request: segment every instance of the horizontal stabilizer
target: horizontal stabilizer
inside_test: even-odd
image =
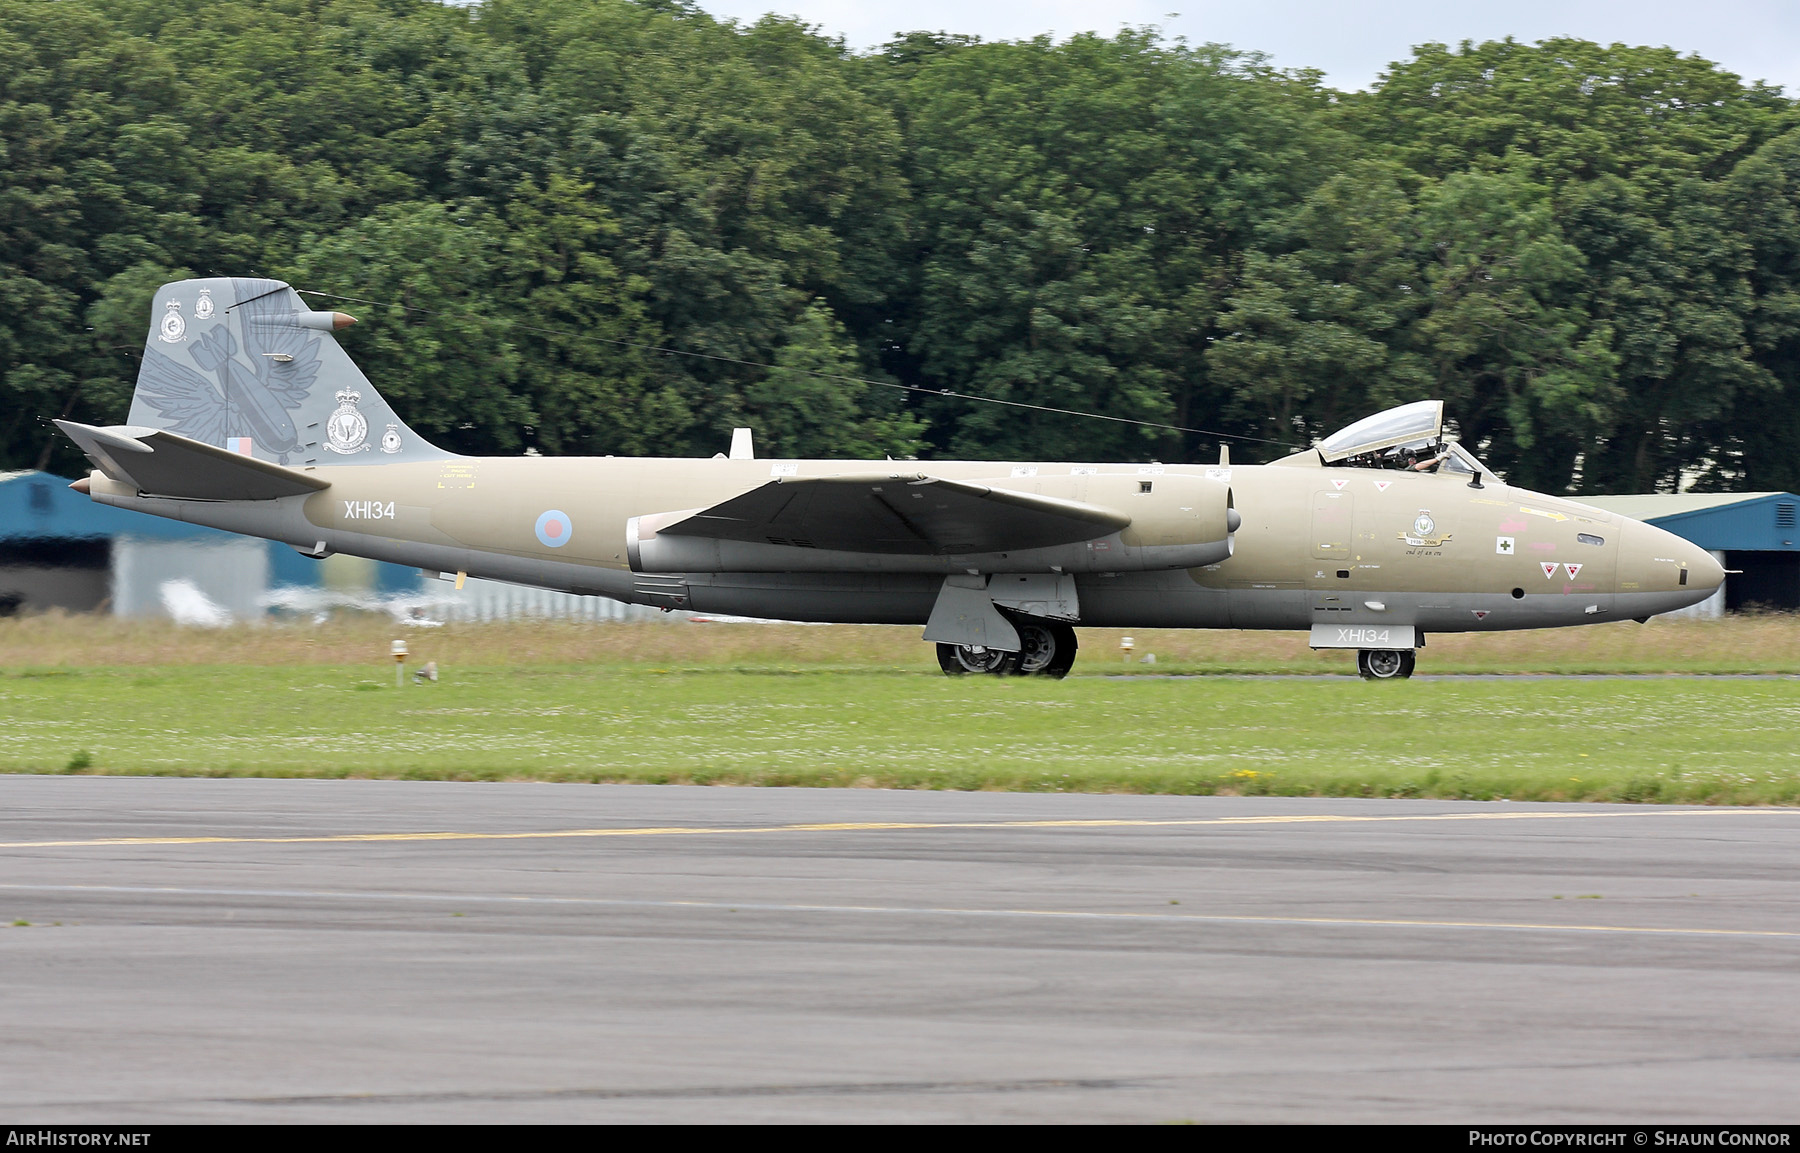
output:
[[[985,554],[1064,545],[1106,536],[1129,525],[1132,518],[1115,510],[1073,501],[989,487],[981,484],[915,475],[776,479],[754,490],[656,529],[661,534],[856,552],[921,555]]]
[[[91,461],[110,479],[133,486],[148,495],[195,500],[267,500],[307,494],[329,487],[328,481],[242,453],[233,452],[166,431],[128,426],[100,428],[58,419],[54,423],[78,445]]]

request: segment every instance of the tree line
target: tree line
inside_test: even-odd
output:
[[[712,455],[738,423],[755,426],[762,455],[1206,460],[1229,433],[1237,461],[1273,459],[1381,406],[1440,396],[1461,439],[1516,483],[1570,493],[1800,488],[1800,108],[1779,91],[1678,51],[1568,40],[1421,46],[1365,93],[1336,92],[1309,70],[1276,70],[1255,53],[1166,39],[1153,29],[995,44],[944,33],[909,33],[861,54],[788,18],[722,24],[680,0],[493,0],[463,8],[419,0],[0,1],[0,467],[81,467],[41,418],[123,421],[157,284],[185,274],[278,276],[361,319],[341,340],[408,422],[449,449],[473,453]]]

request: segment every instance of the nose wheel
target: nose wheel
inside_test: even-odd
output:
[[[943,643],[936,645],[941,670],[952,676],[979,673],[998,675],[1038,675],[1061,679],[1068,674],[1074,662],[1078,646],[1074,629],[1066,624],[1030,621],[1016,624],[1022,646],[1019,652],[1005,652],[990,648],[977,651],[974,647]]]
[[[1400,679],[1408,678],[1413,674],[1415,666],[1415,653],[1411,650],[1382,649],[1378,650],[1358,650],[1358,674],[1369,680]]]

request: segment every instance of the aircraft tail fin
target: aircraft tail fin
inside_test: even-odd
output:
[[[367,464],[450,457],[411,430],[393,411],[332,335],[355,321],[343,313],[313,310],[289,285],[276,280],[245,278],[202,278],[170,283],[159,289],[127,423],[136,431],[165,430],[201,444],[297,468],[319,465]]]

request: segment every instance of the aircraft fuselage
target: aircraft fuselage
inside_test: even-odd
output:
[[[445,574],[463,573],[666,608],[820,622],[924,624],[948,575],[994,580],[1013,574],[1071,578],[1079,598],[1078,623],[1091,626],[1277,629],[1407,626],[1424,633],[1522,629],[1646,617],[1697,602],[1715,591],[1724,574],[1709,553],[1669,533],[1593,507],[1462,474],[1325,466],[1303,456],[1265,466],[627,458],[451,458],[305,469],[330,486],[309,495],[254,501],[193,501],[145,496],[96,472],[90,495],[106,503],[285,542],[309,554],[349,553]],[[972,555],[878,556],[778,538],[735,545],[742,571],[633,572],[634,519],[704,509],[783,478],[890,476],[898,487],[923,475],[1118,509],[1132,526],[1083,546]],[[1150,527],[1197,516],[1195,493],[1223,486],[1241,523],[1207,563],[1186,565]]]

